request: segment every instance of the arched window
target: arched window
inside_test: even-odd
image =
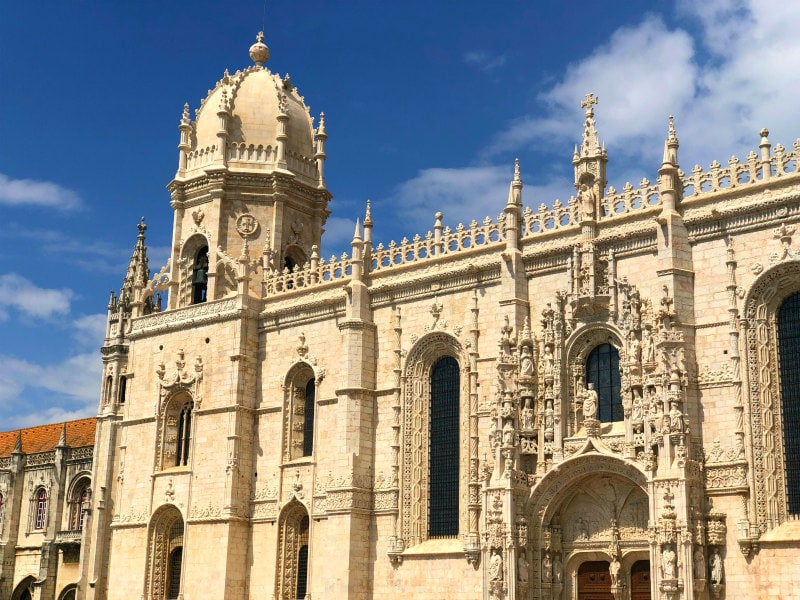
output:
[[[159,510],[153,517],[149,531],[148,554],[148,567],[146,588],[149,592],[146,597],[170,600],[176,600],[181,594],[181,583],[184,537],[184,522],[180,513],[173,505],[167,505]]]
[[[126,400],[127,377],[122,376],[119,383],[118,404],[124,404]]]
[[[69,529],[75,531],[83,529],[84,513],[83,508],[90,498],[90,494],[89,479],[84,477],[74,485],[69,500]]]
[[[40,488],[36,494],[34,506],[35,513],[34,514],[34,529],[40,530],[45,528],[47,523],[47,503],[48,497],[47,492],[44,488]]]
[[[58,598],[58,600],[76,600],[77,584],[72,584],[64,588]]]
[[[193,403],[190,401],[184,404],[178,417],[177,427],[176,448],[176,466],[186,466],[188,463],[191,435],[192,415]]]
[[[306,385],[305,392],[304,418],[303,425],[303,456],[311,456],[313,452],[314,422],[315,410],[315,382],[312,377]]]
[[[306,507],[294,499],[284,509],[279,518],[278,543],[278,572],[274,597],[289,600],[304,599],[308,593],[309,541],[309,517]]]
[[[286,394],[286,430],[284,440],[284,460],[289,461],[312,456],[314,448],[314,431],[316,400],[316,384],[315,375],[310,366],[302,362],[296,369],[291,371],[287,379]]]
[[[192,278],[192,303],[195,304],[205,302],[207,298],[208,271],[209,269],[208,246],[202,246],[195,256]]]
[[[602,422],[611,422],[622,421],[624,417],[621,399],[621,388],[619,362],[619,353],[615,347],[606,343],[595,347],[589,355],[586,364],[586,383],[593,383],[598,395],[599,404],[598,409],[598,419]]]
[[[448,537],[458,535],[459,497],[459,395],[460,383],[458,362],[453,358],[448,356],[440,359],[433,367],[431,375],[429,458],[429,493],[428,520],[430,537]]]
[[[112,395],[113,377],[109,374],[106,378],[105,382],[104,395],[104,400],[106,404],[112,401]]]
[[[786,478],[787,509],[789,514],[800,515],[800,293],[795,293],[787,298],[780,307],[777,316],[781,397]]]

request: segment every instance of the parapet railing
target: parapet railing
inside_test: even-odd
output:
[[[379,244],[367,256],[367,272],[374,273],[505,242],[506,216],[502,213],[495,221],[488,216],[481,222],[473,221],[467,226],[460,224],[454,229],[442,226],[439,219],[435,228],[424,235],[416,235],[410,240],[404,237],[399,244],[393,240],[386,246]],[[724,168],[715,160],[706,171],[696,165],[689,176],[680,171],[683,198],[690,199],[800,172],[800,138],[795,142],[790,152],[778,143],[770,154],[768,142],[762,137],[762,159],[752,150],[744,163],[734,156]],[[265,297],[347,279],[352,275],[352,259],[345,253],[339,258],[333,257],[328,261],[314,258],[302,267],[265,274],[263,286]],[[660,207],[663,202],[657,185],[644,178],[637,187],[627,182],[620,192],[611,186],[599,203],[599,220],[603,222]],[[549,233],[569,230],[580,226],[579,206],[575,196],[571,196],[566,203],[556,199],[550,207],[543,203],[536,212],[529,207],[524,209],[520,225],[521,237],[525,239]]]

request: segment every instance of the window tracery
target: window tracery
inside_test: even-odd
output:
[[[308,512],[305,506],[294,498],[283,510],[279,519],[278,559],[275,598],[282,600],[295,600],[299,598],[305,598],[308,593],[309,528],[310,524]]]
[[[165,506],[158,510],[154,515],[151,521],[149,535],[146,585],[148,598],[163,600],[173,600],[178,598],[181,592],[184,537],[184,520],[178,509],[173,506]]]
[[[37,530],[41,530],[45,528],[47,524],[48,495],[47,490],[43,488],[39,488],[35,494],[33,524],[33,529]]]
[[[314,370],[308,363],[301,361],[289,372],[284,390],[285,398],[284,415],[285,413],[284,461],[289,461],[313,455],[314,445],[314,426],[316,410],[316,391],[317,381]]]
[[[161,417],[159,432],[157,456],[161,470],[173,467],[184,467],[190,465],[191,449],[191,443],[195,426],[193,416],[195,405],[191,396],[186,391],[179,391],[165,401]]]
[[[590,352],[585,364],[587,385],[592,384],[599,398],[597,417],[601,422],[614,422],[623,420],[623,409],[620,394],[621,390],[619,360],[619,352],[611,344],[605,343],[597,346]]]
[[[84,522],[84,508],[90,499],[91,495],[90,484],[90,479],[85,476],[79,476],[74,482],[71,488],[68,498],[68,526],[69,530],[76,531],[82,530]]]
[[[432,332],[419,340],[407,357],[403,378],[404,394],[402,410],[403,430],[402,434],[401,507],[401,532],[406,548],[435,536],[451,537],[466,530],[464,505],[457,500],[466,495],[467,473],[462,464],[466,459],[464,420],[459,417],[468,412],[468,395],[465,386],[469,379],[469,361],[464,357],[460,343],[452,336],[444,332]],[[437,414],[441,403],[445,408],[445,414],[441,417]],[[448,471],[448,480],[444,480],[439,471]],[[439,507],[449,503],[451,509],[443,510]],[[439,462],[448,464],[447,468],[439,469]],[[449,434],[440,433],[439,429],[450,429]]]

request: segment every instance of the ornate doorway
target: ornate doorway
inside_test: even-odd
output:
[[[650,561],[636,561],[631,568],[631,600],[651,600]]]
[[[605,561],[591,561],[582,563],[578,570],[578,600],[614,600],[611,590],[611,578],[609,572],[609,562]]]

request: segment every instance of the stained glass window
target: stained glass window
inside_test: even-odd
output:
[[[429,537],[449,537],[458,535],[459,490],[459,364],[453,357],[444,357],[433,366],[431,377],[429,470]]]

